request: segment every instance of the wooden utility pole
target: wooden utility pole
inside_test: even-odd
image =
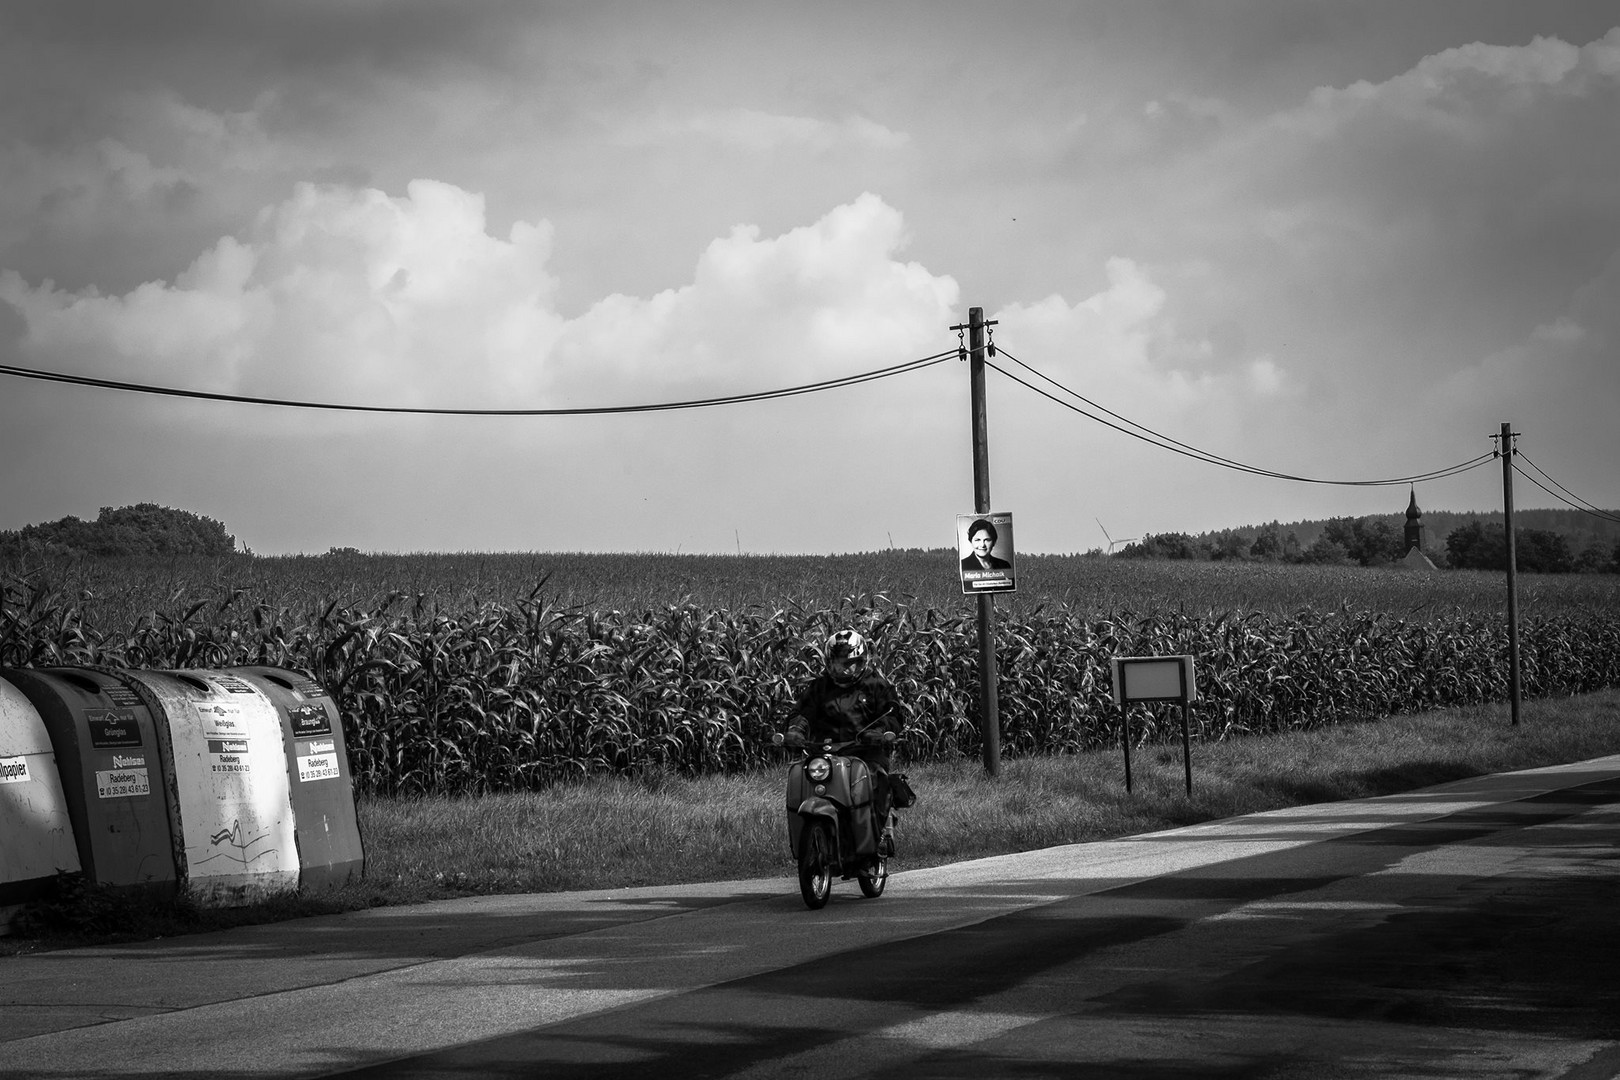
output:
[[[1522,699],[1519,631],[1516,592],[1516,549],[1512,477],[1515,433],[1511,432],[1511,423],[1502,422],[1500,436],[1500,451],[1503,467],[1504,503],[1504,518],[1507,571],[1507,607],[1510,673],[1509,678],[1511,725],[1519,725]]]
[[[990,481],[987,440],[987,415],[985,395],[985,324],[982,307],[972,307],[969,313],[969,349],[975,512],[983,515],[991,512]],[[982,592],[978,597],[978,629],[981,717],[980,721],[984,768],[991,777],[998,776],[1000,771],[1000,742],[997,688],[997,662],[993,634],[993,596]]]

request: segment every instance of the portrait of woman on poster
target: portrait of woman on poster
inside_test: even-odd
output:
[[[961,562],[961,566],[964,571],[984,570],[1011,570],[1011,564],[1007,561],[995,556],[991,553],[999,538],[994,525],[988,520],[980,519],[973,522],[966,533],[971,551]]]

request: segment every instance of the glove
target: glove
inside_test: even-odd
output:
[[[791,730],[784,734],[783,745],[790,749],[802,749],[805,744],[805,738],[802,732]]]

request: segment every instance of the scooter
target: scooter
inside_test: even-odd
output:
[[[875,821],[872,808],[874,778],[867,763],[850,752],[867,744],[859,739],[842,743],[824,742],[820,747],[806,746],[804,758],[791,766],[785,788],[789,846],[796,861],[802,899],[812,911],[826,906],[835,876],[844,881],[854,876],[865,898],[881,897],[888,879],[888,859],[893,856],[892,838],[896,815],[892,798],[886,821]],[[884,734],[884,742],[892,743],[896,737],[892,731]],[[772,741],[784,746],[784,735],[776,734]],[[890,827],[890,840],[883,841],[884,825]]]

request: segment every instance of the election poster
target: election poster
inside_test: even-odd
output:
[[[989,512],[982,514],[957,515],[957,545],[960,561],[961,588],[965,595],[1015,591],[1015,553],[1011,513]]]

